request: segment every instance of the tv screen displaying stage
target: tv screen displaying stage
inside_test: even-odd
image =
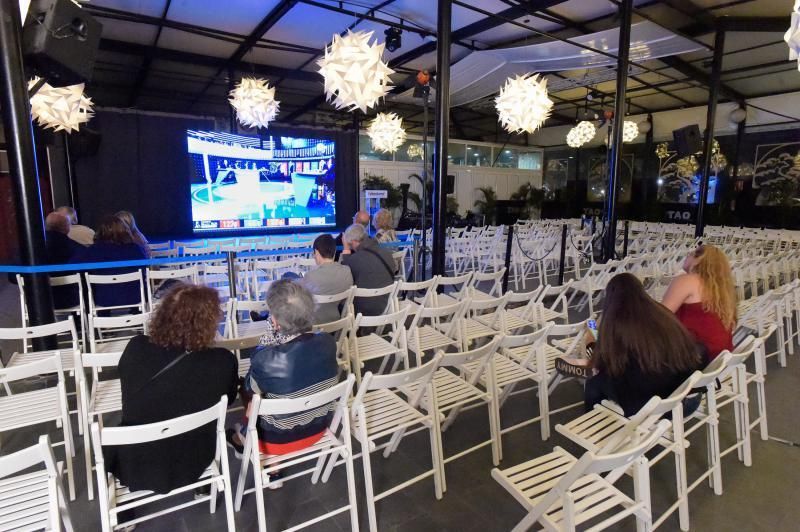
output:
[[[322,227],[335,225],[335,142],[329,139],[276,136],[267,134],[261,137],[252,137],[219,132],[187,130],[187,145],[190,161],[191,197],[193,228],[195,232],[239,231],[301,226]]]

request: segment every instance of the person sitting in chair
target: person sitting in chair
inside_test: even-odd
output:
[[[370,289],[381,288],[391,285],[394,281],[397,266],[390,251],[379,246],[377,242],[368,236],[365,227],[359,224],[353,224],[347,228],[344,234],[344,250],[342,254],[342,263],[350,268],[356,287]],[[383,314],[387,306],[388,300],[388,296],[354,299],[354,307],[356,314],[360,313],[366,316],[375,316]]]

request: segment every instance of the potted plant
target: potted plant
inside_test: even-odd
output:
[[[496,193],[494,189],[490,187],[479,187],[477,190],[482,194],[483,198],[475,201],[474,206],[477,210],[478,213],[483,215],[485,219],[484,222],[489,225],[493,225],[496,217]]]
[[[362,181],[362,190],[387,190],[387,196],[383,201],[383,206],[388,209],[395,209],[401,206],[402,200],[402,194],[399,189],[392,184],[389,180],[382,176],[366,174]]]

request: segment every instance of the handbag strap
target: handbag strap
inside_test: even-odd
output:
[[[390,276],[390,277],[394,278],[395,274],[394,269],[393,271],[390,267],[378,253],[371,249],[367,248],[362,251],[366,251],[377,257],[381,263],[386,269]]]
[[[189,351],[185,351],[171,361],[160,370],[152,376],[138,389],[132,395],[137,395],[150,384],[160,376],[178,363],[190,353]]]

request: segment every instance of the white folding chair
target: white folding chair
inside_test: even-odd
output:
[[[103,532],[108,532],[126,525],[133,525],[197,504],[208,502],[212,513],[216,510],[218,492],[223,491],[228,532],[235,531],[230,476],[225,437],[225,419],[227,408],[227,397],[223,396],[218,403],[205,410],[168,420],[143,425],[107,428],[95,423],[91,426],[92,442],[95,456],[101,524]],[[216,421],[216,452],[213,460],[197,481],[175,489],[164,495],[147,491],[131,491],[106,470],[103,454],[103,447],[143,444],[167,439],[202,427]],[[210,486],[210,495],[196,495],[194,499],[169,508],[160,507],[157,511],[144,515],[137,510],[137,517],[126,522],[119,522],[120,514],[125,511],[163,500],[172,496],[191,491],[202,486]]]
[[[61,464],[55,462],[49,438],[43,434],[39,439],[38,444],[0,458],[0,530],[61,530],[61,524],[67,532],[72,532],[73,528],[67,503],[63,492]],[[32,471],[35,466],[44,466]]]
[[[249,370],[250,366],[250,357],[241,357],[241,351],[253,349],[260,346],[261,334],[253,334],[255,335],[225,338],[217,338],[215,341],[215,347],[227,349],[233,352],[237,358],[238,362],[238,372],[239,376],[245,376]]]
[[[407,336],[409,349],[416,355],[417,364],[421,365],[425,352],[432,352],[451,347],[457,348],[461,346],[461,322],[470,302],[469,298],[442,306],[435,306],[423,305],[419,307],[408,329]]]
[[[111,317],[96,317],[91,320],[90,341],[88,351],[96,353],[103,352],[120,352],[124,350],[131,338],[140,334],[145,334],[150,318],[150,313],[135,314]]]
[[[472,277],[470,283],[470,297],[477,300],[496,298],[502,296],[502,283],[506,270],[504,267],[494,272],[490,273],[475,272]]]
[[[492,469],[492,477],[520,503],[528,513],[514,528],[512,532],[524,532],[538,522],[545,530],[573,532],[580,525],[594,523],[589,530],[601,530],[606,529],[631,516],[636,518],[638,531],[650,531],[652,524],[649,478],[647,472],[647,460],[644,455],[662,436],[669,427],[669,421],[662,420],[640,439],[630,439],[630,444],[617,451],[608,453],[587,451],[579,460],[559,446],[553,452],[504,470]],[[631,468],[633,469],[634,497],[629,497],[613,484]],[[614,509],[616,513],[596,523],[598,517]]]
[[[98,315],[98,311],[120,311],[124,310],[129,313],[134,312],[145,312],[146,301],[144,284],[141,270],[122,274],[99,274],[85,273],[86,284],[88,292],[89,310],[89,320],[91,328],[91,320]],[[99,285],[106,288],[116,285],[130,283],[137,283],[139,294],[139,301],[128,304],[104,306],[97,303],[95,296],[96,289],[95,286]]]
[[[239,337],[259,335],[264,333],[270,326],[269,320],[253,321],[251,318],[250,311],[261,314],[266,313],[268,309],[265,301],[255,301],[241,300],[238,298],[231,298],[228,303],[230,307],[228,315],[229,325],[228,332],[231,337]]]
[[[468,291],[473,273],[469,272],[462,275],[449,277],[445,276],[440,276],[437,283],[437,291],[434,292],[434,304],[438,306],[450,304],[467,296]],[[450,290],[448,294],[448,287]]]
[[[148,268],[145,270],[148,300],[148,306],[151,311],[154,309],[154,295],[161,284],[168,280],[180,280],[192,284],[198,284],[199,280],[199,271],[196,265],[183,268],[167,269],[158,269]]]
[[[80,376],[82,424],[87,428],[96,420],[102,428],[103,424],[102,415],[122,411],[121,384],[119,378],[113,378],[101,379],[101,369],[115,369],[119,364],[122,352],[106,352],[102,353],[80,353]],[[88,499],[92,501],[94,497],[93,486],[93,473],[91,443],[89,431],[85,430],[83,434]],[[86,374],[87,369],[90,373],[91,381]]]
[[[306,396],[281,399],[264,399],[256,394],[251,403],[243,454],[236,492],[235,509],[240,511],[243,495],[255,492],[259,530],[263,532],[267,530],[263,489],[270,488],[270,474],[313,461],[315,465],[298,472],[294,471],[282,478],[281,482],[311,474],[311,483],[315,484],[320,480],[327,482],[335,465],[344,463],[347,477],[348,504],[319,516],[292,526],[293,531],[316,523],[349,510],[352,530],[358,531],[357,497],[353,461],[353,449],[351,439],[350,414],[348,405],[355,379],[351,374],[346,380],[326,390]],[[261,452],[258,438],[257,425],[258,418],[278,415],[300,417],[317,410],[333,411],[331,424],[318,441],[306,448],[281,455],[272,455]],[[253,470],[254,488],[244,489],[249,468]]]
[[[468,350],[473,341],[507,332],[505,321],[505,307],[513,292],[508,292],[502,296],[491,298],[471,299],[477,292],[472,287],[467,294],[470,299],[464,318],[461,322],[461,332],[462,350]]]
[[[413,282],[401,281],[398,286],[397,296],[400,309],[407,307],[409,308],[409,316],[413,317],[416,313],[420,305],[428,304],[432,304],[434,296],[440,276],[434,276],[427,280],[418,282]]]
[[[361,386],[361,376],[364,363],[369,360],[382,359],[379,373],[383,373],[387,366],[390,357],[394,357],[392,371],[394,371],[402,361],[404,368],[408,368],[408,346],[405,325],[408,309],[380,316],[367,316],[357,315],[353,325],[353,332],[350,336],[351,371],[355,373],[358,385]],[[359,335],[359,328],[365,328],[364,335]]]
[[[366,495],[366,501],[370,531],[378,531],[375,503],[380,500],[412,484],[433,476],[436,498],[441,500],[444,488],[440,426],[437,418],[439,410],[431,381],[441,358],[437,356],[425,365],[387,375],[377,375],[367,372],[351,405],[353,435],[360,443]],[[404,432],[419,426],[427,428],[429,432],[432,461],[431,469],[391,488],[376,494],[373,485],[371,453],[383,449],[386,459],[397,446]],[[404,386],[410,386],[415,383],[418,387],[417,393],[405,400],[395,390]],[[430,410],[424,414],[417,408],[423,396],[427,396]]]
[[[399,280],[382,288],[376,288],[372,289],[355,287],[351,312],[354,316],[358,311],[359,306],[365,299],[378,298],[386,298],[386,306],[383,311],[384,313],[389,312],[397,312],[399,305],[397,299],[397,292],[399,288]]]
[[[348,315],[338,320],[322,324],[315,324],[313,327],[314,332],[324,332],[333,336],[336,342],[337,352],[337,361],[339,365],[348,375],[351,371],[350,363],[351,359],[349,348],[351,340],[350,337],[353,332],[353,325],[354,321],[353,317]]]
[[[63,441],[54,443],[53,447],[64,445],[70,500],[75,500],[75,484],[72,460],[75,454],[75,450],[69,414],[64,376],[59,354],[56,353],[48,357],[22,365],[0,369],[0,380],[4,385],[30,378],[54,374],[57,379],[56,385],[12,395],[0,397],[0,434],[25,428],[55,422],[63,434]],[[73,359],[78,354],[76,350],[72,355]]]
[[[349,316],[352,309],[355,287],[351,287],[346,290],[337,294],[323,295],[314,294],[313,297],[316,307],[319,308],[324,306],[326,307],[335,308],[340,317],[344,317]]]

